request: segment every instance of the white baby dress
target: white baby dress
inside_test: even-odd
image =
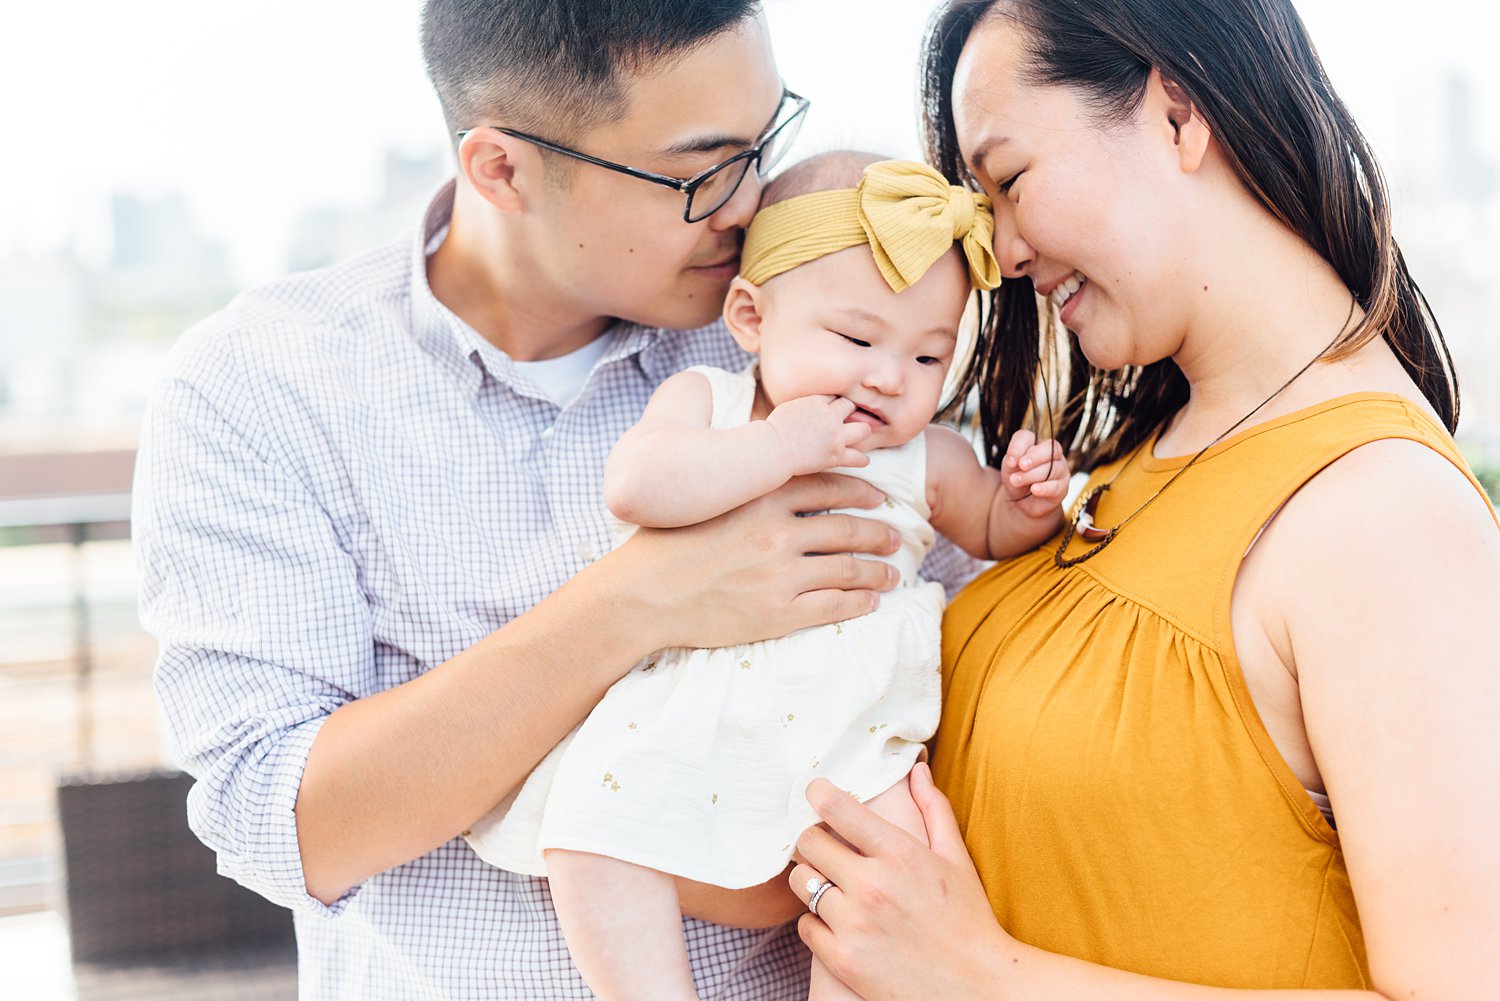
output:
[[[548,754],[517,791],[473,826],[466,838],[480,857],[502,869],[544,876],[543,848],[570,849],[613,857],[689,879],[732,889],[758,885],[783,872],[798,834],[818,820],[804,796],[812,779],[824,776],[864,801],[889,788],[907,773],[938,723],[940,704],[940,624],[946,596],[941,584],[920,580],[917,570],[934,540],[925,495],[925,441],[921,435],[906,445],[873,451],[868,467],[838,471],[871,482],[888,496],[882,508],[849,512],[880,519],[899,531],[902,546],[886,560],[898,567],[902,583],[871,614],[772,640],[716,649],[675,648],[657,652],[612,686],[586,720]],[[712,387],[714,429],[747,423],[755,395],[754,373],[698,367]]]

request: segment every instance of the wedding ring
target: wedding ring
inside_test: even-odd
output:
[[[807,904],[808,911],[816,917],[819,902],[821,898],[834,884],[831,880],[814,878],[808,880],[805,888],[810,894]]]

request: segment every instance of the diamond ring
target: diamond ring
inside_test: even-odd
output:
[[[818,905],[822,896],[835,885],[831,880],[820,878],[810,878],[805,885],[805,890],[810,894],[807,903],[807,907],[810,913],[816,916]]]

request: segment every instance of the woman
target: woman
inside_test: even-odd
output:
[[[1061,399],[1060,440],[1072,442],[1091,478],[1076,520],[1053,543],[985,573],[951,605],[944,626],[945,708],[931,767],[953,810],[919,767],[912,782],[933,846],[927,851],[825,783],[808,792],[828,826],[863,855],[819,828],[803,836],[791,886],[817,907],[799,925],[814,953],[864,997],[1200,999],[1296,987],[1309,998],[1500,998],[1500,735],[1500,688],[1490,622],[1500,604],[1500,524],[1451,443],[1459,397],[1442,337],[1392,238],[1383,182],[1368,147],[1330,86],[1291,4],[1271,0],[948,0],[929,33],[926,100],[933,158],[953,178],[968,176],[996,201],[996,251],[1004,275],[978,362],[986,447]],[[1037,334],[1036,294],[1068,331],[1064,339]]]

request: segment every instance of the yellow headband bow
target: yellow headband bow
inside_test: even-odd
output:
[[[880,271],[889,286],[898,293],[913,284],[957,241],[961,242],[974,287],[987,290],[999,286],[999,267],[992,250],[994,219],[988,197],[948,183],[940,173],[925,164],[909,161],[882,161],[867,166],[857,188],[816,192],[788,199],[758,212],[747,231],[742,252],[741,275],[755,286],[816,258],[868,242]]]

